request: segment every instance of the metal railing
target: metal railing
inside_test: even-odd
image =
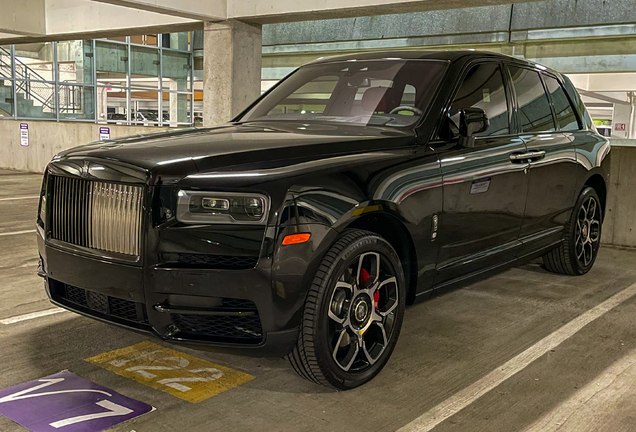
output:
[[[55,91],[55,86],[52,84],[48,84],[46,79],[31,67],[16,58],[15,59],[15,79],[16,93],[20,93],[24,95],[25,99],[36,101],[43,111],[48,111],[55,112],[56,108]],[[81,92],[79,88],[72,88],[66,87],[59,97],[59,106],[60,112],[70,112],[75,113],[81,111]],[[11,53],[4,48],[0,47],[0,75],[10,77],[12,73]]]

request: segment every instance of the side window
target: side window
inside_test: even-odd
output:
[[[511,66],[510,70],[517,97],[518,105],[518,114],[521,125],[522,132],[551,132],[556,130],[550,106],[539,73],[535,71]]]
[[[544,75],[544,81],[550,94],[554,109],[556,114],[558,126],[561,131],[570,131],[579,130],[579,124],[573,108],[564,90],[558,81],[554,78],[550,76]]]
[[[496,62],[477,65],[470,69],[456,95],[449,112],[448,131],[443,131],[451,137],[459,134],[460,109],[474,107],[484,109],[491,123],[488,129],[476,136],[485,136],[500,135],[509,133],[509,118],[507,102],[503,79],[500,66]]]

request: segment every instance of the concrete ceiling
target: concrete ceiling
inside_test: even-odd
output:
[[[445,9],[464,8],[526,2],[535,0],[18,0],[0,0],[0,10],[11,12],[0,14],[0,44],[18,43],[79,38],[91,38],[149,33],[168,32],[202,28],[202,21],[223,21],[227,19],[236,19],[256,23],[271,23],[375,15]]]

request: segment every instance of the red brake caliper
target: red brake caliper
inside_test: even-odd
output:
[[[360,280],[362,285],[365,287],[370,277],[369,273],[365,268],[361,269]],[[375,291],[374,295],[373,296],[374,305],[375,309],[379,309],[379,300],[380,296],[379,291]]]

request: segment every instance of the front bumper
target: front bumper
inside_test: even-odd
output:
[[[296,245],[292,255],[289,250],[261,257],[256,267],[244,270],[223,270],[188,268],[145,267],[114,262],[95,256],[84,255],[45,241],[41,232],[38,237],[41,265],[47,293],[54,304],[86,316],[154,336],[168,342],[206,350],[222,351],[246,355],[279,357],[288,353],[296,342],[307,286],[307,274],[314,274],[312,263],[320,253],[310,241],[304,245]],[[316,232],[315,240],[319,241],[332,232],[330,228],[316,226],[304,228]],[[228,333],[219,338],[219,326]]]

